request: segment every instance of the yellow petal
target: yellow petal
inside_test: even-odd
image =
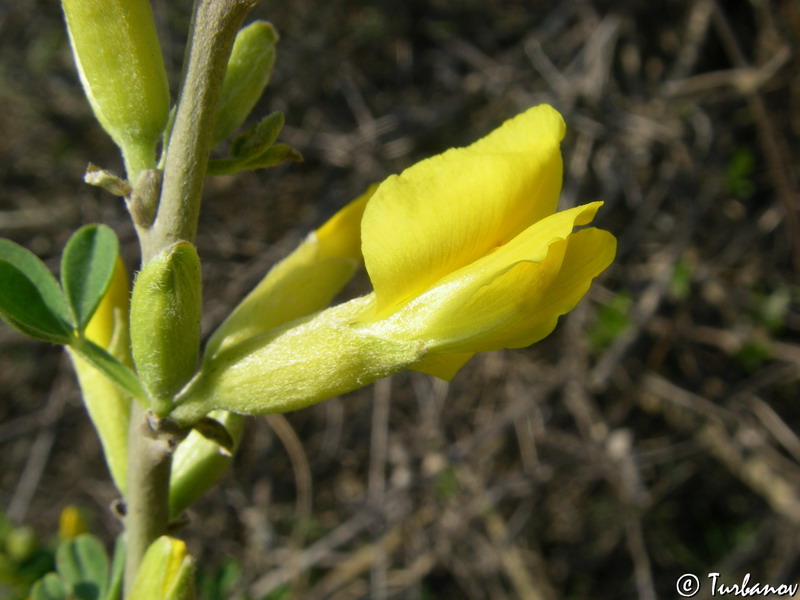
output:
[[[61,512],[59,520],[59,537],[61,540],[72,539],[82,534],[89,532],[89,528],[85,518],[80,509],[73,505],[68,505]]]
[[[374,194],[378,186],[372,184],[366,192],[340,210],[316,231],[316,235],[318,242],[318,259],[323,260],[331,258],[350,258],[357,261],[362,260],[360,230],[361,220],[368,201]]]
[[[414,165],[398,176],[392,176],[380,185],[368,205],[362,221],[362,246],[365,263],[377,296],[380,313],[385,315],[395,311],[399,306],[423,292],[448,274],[475,261],[496,247],[507,243],[534,223],[554,212],[561,186],[562,168],[559,144],[566,130],[561,116],[549,106],[542,105],[530,109],[507,122],[488,136],[466,148],[454,149]]]
[[[166,536],[162,536],[155,540],[148,548],[143,558],[130,590],[126,595],[126,600],[188,600],[196,597],[194,581],[196,569],[194,559],[188,553],[184,542],[178,539]]]
[[[85,405],[100,438],[105,458],[114,481],[120,491],[124,493],[127,479],[127,442],[131,400],[119,387],[93,366],[68,349],[69,354],[73,362]],[[132,366],[128,320],[130,291],[128,273],[122,260],[118,258],[111,284],[84,331],[87,338],[107,350],[116,358],[128,366]]]
[[[569,237],[574,227],[589,223],[603,203],[595,202],[557,213],[535,223],[507,244],[476,261],[444,277],[431,288],[390,316],[381,320],[379,313],[370,320],[370,325],[395,339],[426,339],[429,348],[457,352],[486,350],[473,342],[500,326],[515,315],[515,305],[546,287],[557,274],[565,248],[563,241]],[[524,271],[514,270],[519,263],[536,265]],[[511,270],[525,277],[504,276]]]
[[[572,310],[588,290],[592,280],[610,264],[616,251],[616,239],[606,231],[590,228],[575,233],[552,244],[545,260],[537,263],[525,261],[518,263],[478,290],[454,315],[457,320],[473,322],[472,335],[459,337],[452,324],[447,328],[452,334],[441,342],[441,347],[455,352],[465,347],[472,351],[485,351],[529,346],[550,334],[556,326],[558,317]]]
[[[474,352],[465,352],[467,353],[444,354],[432,354],[425,357],[425,358],[409,367],[410,369],[434,376],[447,381],[451,380],[464,365],[468,361],[474,356]]]
[[[555,326],[558,317],[572,310],[587,292],[593,279],[610,265],[616,255],[616,238],[607,231],[594,228],[588,228],[577,232],[568,238],[566,251],[558,274],[548,288],[525,303],[522,309],[522,317],[517,324],[497,332],[496,336],[498,340],[502,339],[503,347],[512,348],[525,347],[547,336]],[[497,342],[486,341],[497,348]]]
[[[109,288],[97,308],[86,327],[85,332],[86,338],[107,349],[111,341],[115,326],[114,310],[121,310],[127,315],[129,303],[129,279],[127,270],[121,258],[117,257],[115,269]]]
[[[361,260],[360,237],[360,222],[365,206],[376,189],[373,187],[339,211],[317,230],[311,233],[295,251],[271,269],[266,276],[237,307],[211,337],[207,345],[205,355],[207,359],[232,346],[284,323],[325,308],[351,277]]]

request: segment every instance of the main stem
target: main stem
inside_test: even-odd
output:
[[[183,240],[194,243],[196,233],[203,186],[225,71],[236,34],[248,12],[259,0],[198,0],[195,5],[183,79],[171,134],[166,146],[162,187],[156,219],[149,228],[138,227],[143,265],[176,241]],[[129,435],[127,511],[125,522],[127,546],[125,572],[125,594],[129,593],[143,556],[150,544],[160,536],[167,533],[169,521],[168,498],[172,454],[169,445],[153,436],[142,408],[134,404]]]
[[[150,228],[139,231],[144,263],[164,248],[179,240],[194,242],[196,236],[201,194],[211,148],[217,109],[227,64],[237,32],[248,12],[259,0],[199,0],[195,6],[181,90],[170,137],[166,145],[162,188],[157,216]]]

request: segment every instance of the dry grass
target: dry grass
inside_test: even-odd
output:
[[[198,507],[185,535],[208,566],[234,556],[245,568],[237,590],[258,599],[289,585],[295,597],[313,599],[482,598],[673,598],[679,574],[718,571],[731,583],[749,571],[758,582],[791,583],[800,579],[800,409],[797,405],[800,358],[798,182],[800,9],[794,0],[627,2],[478,0],[389,2],[270,0],[256,10],[281,31],[279,66],[261,111],[284,110],[288,121],[282,139],[302,150],[308,160],[297,167],[210,181],[198,242],[205,269],[208,332],[243,293],[307,231],[373,181],[449,146],[467,143],[527,106],[548,101],[563,113],[570,129],[564,148],[566,170],[563,206],[603,198],[599,225],[619,235],[618,261],[548,340],[530,349],[479,356],[449,385],[412,372],[298,413],[253,421],[230,476]],[[76,83],[56,4],[43,1],[0,5],[0,173],[0,232],[53,261],[72,229],[90,220],[114,225],[130,265],[135,265],[135,241],[121,204],[79,182],[86,161],[119,168],[110,143],[94,124]],[[71,501],[96,511],[95,529],[110,539],[118,529],[105,507],[115,497],[62,352],[24,339],[0,326],[0,506],[45,534],[54,530],[59,508]],[[168,58],[175,67],[181,56],[180,30],[189,8],[155,3]],[[349,291],[358,294],[367,286],[362,277]]]

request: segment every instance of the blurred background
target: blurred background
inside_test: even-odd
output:
[[[696,598],[710,597],[708,572],[720,572],[722,582],[794,583],[800,581],[800,320],[797,269],[800,264],[800,58],[800,4],[795,0],[548,1],[502,0],[265,0],[249,17],[272,20],[282,36],[273,81],[251,120],[278,109],[287,115],[282,139],[304,153],[305,163],[208,180],[198,243],[204,266],[207,335],[277,259],[369,184],[446,148],[467,144],[529,106],[547,101],[563,114],[568,126],[562,208],[599,199],[606,202],[595,223],[619,236],[618,259],[549,338],[529,349],[479,355],[450,383],[406,372],[357,392],[296,413],[251,420],[235,465],[215,490],[195,507],[183,535],[200,561],[203,598],[415,599],[675,598],[678,576],[694,572],[705,587]],[[0,233],[37,252],[54,270],[70,233],[85,222],[107,222],[117,231],[129,269],[137,266],[136,239],[121,200],[81,183],[87,162],[121,172],[117,151],[93,118],[79,86],[57,2],[0,0]],[[110,544],[120,529],[107,507],[116,497],[64,352],[0,326],[0,507],[13,523],[30,525],[45,545],[54,537],[62,507],[76,503],[90,516],[92,530]],[[154,1],[154,11],[175,90],[191,3]],[[364,293],[370,286],[362,273],[341,297]]]

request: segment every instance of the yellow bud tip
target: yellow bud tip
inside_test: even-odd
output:
[[[114,324],[114,310],[120,310],[127,314],[129,301],[129,279],[127,270],[122,259],[118,257],[111,283],[106,293],[88,324],[85,330],[85,337],[102,347],[107,348],[113,336]]]
[[[81,512],[76,506],[71,505],[64,508],[60,514],[59,523],[59,537],[63,540],[74,538],[84,533],[88,533],[88,526]]]
[[[174,538],[164,538],[169,542],[168,547],[168,554],[165,561],[166,567],[162,587],[162,594],[164,597],[170,592],[171,588],[175,583],[181,570],[184,566],[184,562],[187,557],[187,551],[185,543],[181,540]]]

